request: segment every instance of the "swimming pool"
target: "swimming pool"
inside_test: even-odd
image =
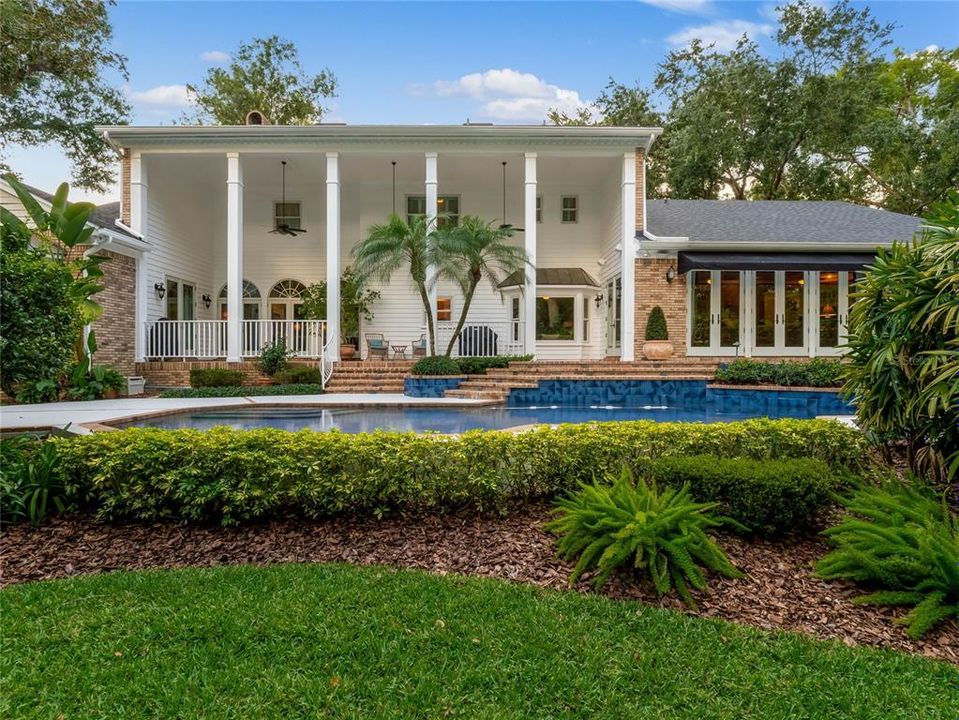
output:
[[[376,430],[452,433],[475,429],[499,429],[534,424],[552,424],[628,420],[723,422],[759,417],[813,418],[819,415],[848,414],[852,410],[833,392],[789,392],[713,389],[692,402],[622,406],[614,405],[557,404],[517,406],[511,401],[509,406],[479,407],[369,407],[343,408],[246,408],[194,411],[125,423],[124,426],[207,429],[223,425],[241,429],[271,427],[293,431],[303,429],[326,431],[335,428],[348,433],[370,432]]]

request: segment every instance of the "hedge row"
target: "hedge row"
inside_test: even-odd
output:
[[[842,363],[837,359],[817,358],[810,361],[761,361],[742,358],[716,368],[715,381],[732,384],[820,387],[840,387],[843,383],[842,375],[843,369]]]
[[[511,362],[530,361],[533,355],[513,356],[469,357],[454,358],[442,355],[435,355],[422,358],[411,367],[410,374],[417,376],[444,375],[475,375],[484,374],[488,369],[499,368],[506,368]]]
[[[555,496],[606,473],[618,472],[624,463],[637,469],[657,458],[707,454],[725,458],[738,457],[761,460],[792,458],[819,459],[839,474],[860,469],[866,459],[861,433],[831,421],[758,419],[732,423],[697,424],[644,421],[561,426],[520,433],[475,431],[453,436],[387,432],[360,434],[264,429],[240,431],[222,427],[206,431],[135,428],[58,440],[68,499],[106,519],[158,520],[167,517],[232,524],[244,520],[289,515],[315,518],[344,512],[381,514],[392,510],[417,511],[468,507],[483,511],[503,511],[514,503]],[[818,494],[821,472],[817,467],[812,480]],[[784,501],[771,490],[767,496],[774,505]],[[735,483],[728,483],[724,492],[737,493]],[[747,483],[741,492],[753,492]]]
[[[249,386],[198,387],[169,389],[160,393],[159,398],[190,398],[268,396],[322,394],[324,390],[321,384],[286,384],[284,385]]]

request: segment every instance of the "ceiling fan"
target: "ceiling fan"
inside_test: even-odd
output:
[[[294,237],[301,233],[307,232],[305,229],[292,226],[285,222],[281,222],[276,224],[275,228],[268,233],[273,234],[279,234]],[[282,167],[282,194],[281,205],[285,210],[286,206],[285,197],[285,176],[287,161],[281,161]]]
[[[502,161],[503,185],[502,183],[503,203],[503,223],[498,227],[501,229],[510,228],[515,232],[525,232],[524,228],[512,226],[512,225],[506,222],[506,171],[507,161]]]

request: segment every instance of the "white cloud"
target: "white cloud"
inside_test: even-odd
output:
[[[685,46],[695,39],[699,39],[705,45],[715,45],[715,49],[719,51],[728,51],[734,49],[743,33],[753,40],[762,35],[770,35],[774,29],[772,25],[741,20],[732,20],[728,21],[720,21],[706,25],[685,27],[679,31],[668,36],[665,41],[674,46]]]
[[[553,108],[566,112],[573,112],[587,105],[580,97],[578,92],[547,83],[536,75],[506,68],[465,75],[454,81],[439,81],[433,84],[433,91],[440,96],[454,96],[465,97],[482,102],[477,111],[480,116],[495,120],[522,121],[539,121],[544,119],[548,111]],[[423,86],[412,84],[409,89],[412,94],[423,93]]]
[[[128,91],[128,97],[134,104],[157,108],[182,108],[190,105],[189,93],[185,85],[163,85],[154,87],[144,91]]]
[[[217,64],[222,64],[230,62],[231,56],[225,52],[217,50],[212,50],[210,51],[205,51],[200,55],[201,59],[207,62]]]
[[[712,10],[712,0],[639,0],[641,3],[660,8],[681,13],[698,14],[703,14]]]

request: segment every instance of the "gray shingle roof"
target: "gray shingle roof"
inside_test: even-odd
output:
[[[835,201],[745,201],[723,200],[649,200],[646,205],[647,227],[651,234],[662,237],[688,237],[691,242],[755,242],[772,244],[780,242],[823,243],[861,243],[865,246],[887,245],[896,240],[909,240],[918,227],[921,220],[912,216]]]
[[[120,201],[115,201],[96,206],[94,211],[88,220],[89,223],[97,227],[108,230],[130,237],[136,237],[116,226],[115,221],[120,218]],[[24,185],[30,193],[39,199],[50,203],[54,199],[52,194],[34,187],[28,185]]]
[[[599,287],[597,281],[586,271],[582,268],[536,268],[536,282],[538,286],[588,286]],[[511,274],[497,286],[500,288],[524,285],[524,271],[520,270]]]

